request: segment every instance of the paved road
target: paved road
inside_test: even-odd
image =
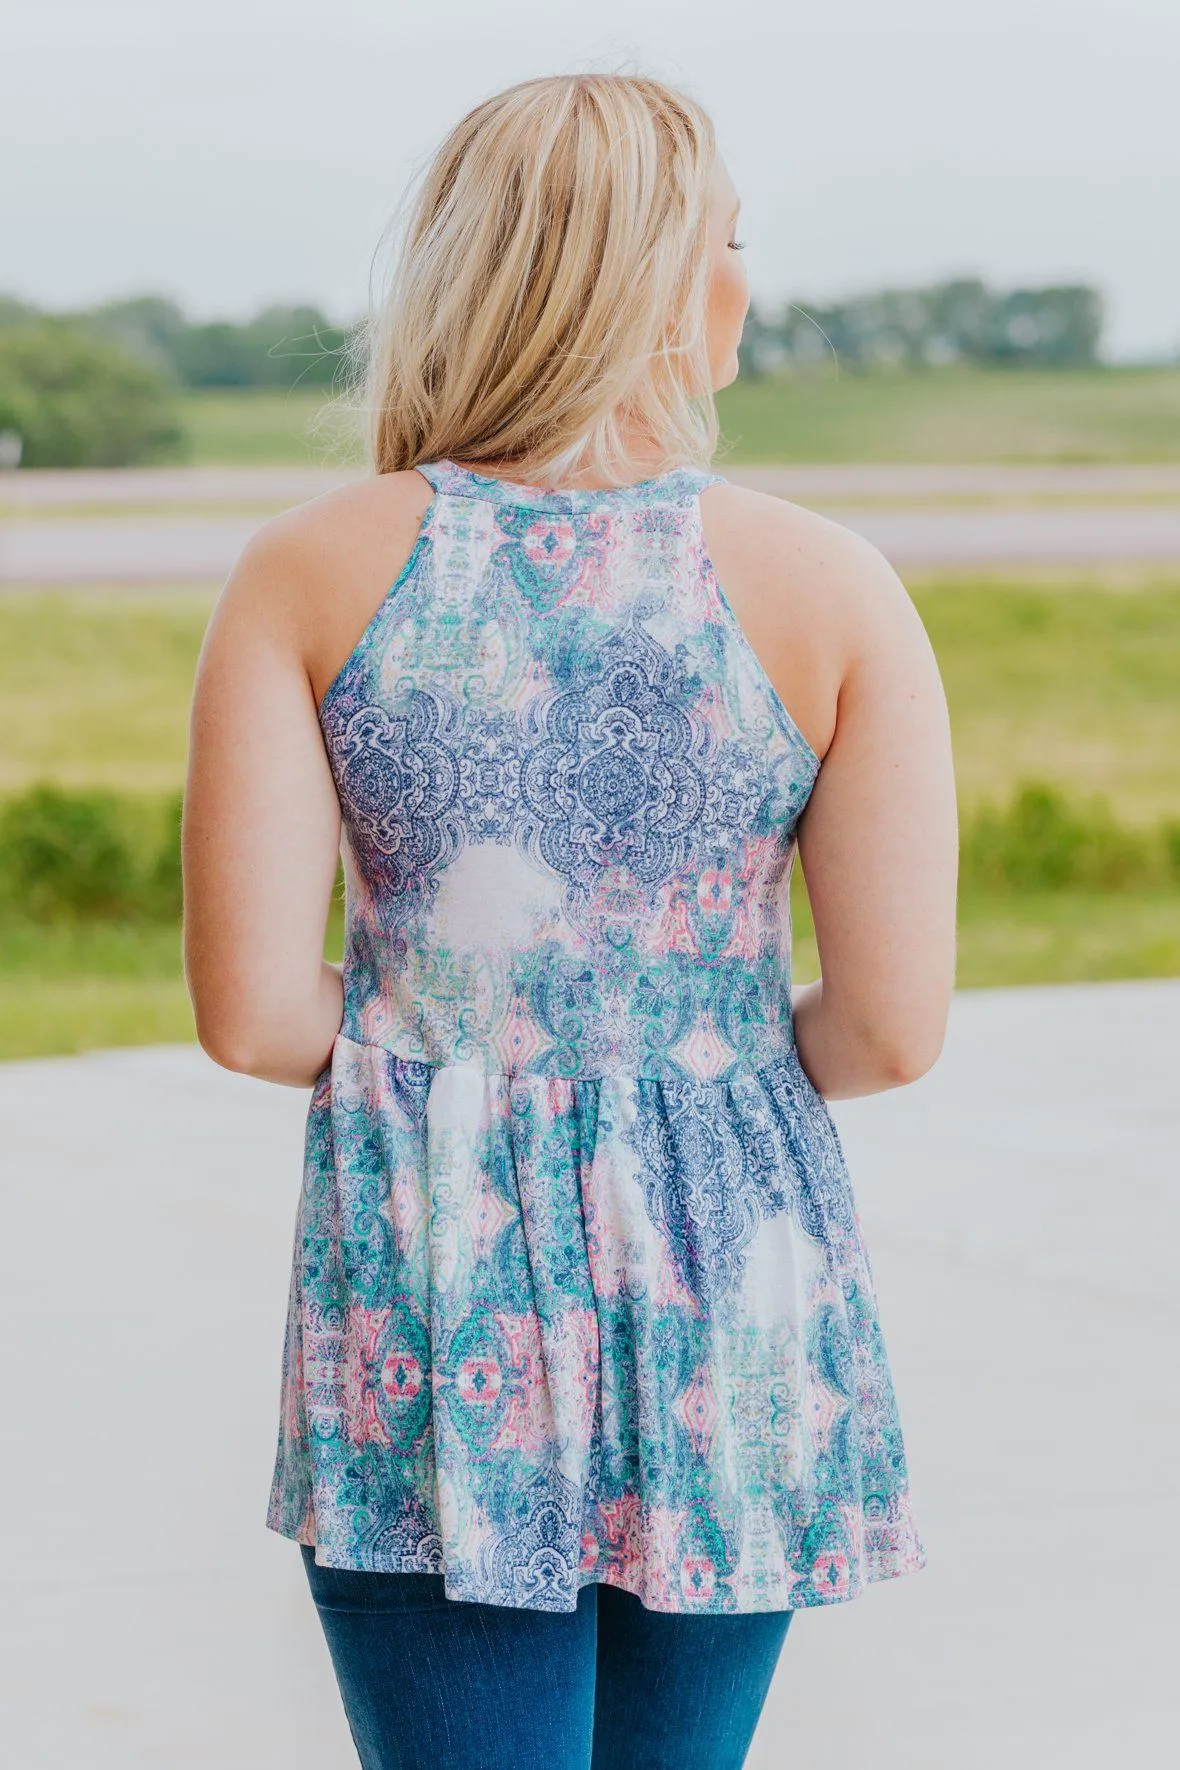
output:
[[[1169,468],[847,468],[734,468],[729,477],[826,511],[876,544],[902,570],[916,568],[1180,561],[1180,470]],[[347,473],[313,469],[195,469],[66,474],[16,474],[0,484],[0,585],[210,583],[224,579],[256,527],[270,514],[347,481]]]
[[[0,584],[127,584],[209,582],[224,579],[262,519],[248,516],[139,516],[5,522],[0,528]]]
[[[1111,502],[1165,499],[1180,501],[1180,464],[913,465],[911,464],[785,465],[721,469],[736,481],[801,501],[848,503],[887,500],[939,502],[988,499],[1014,503],[1059,499]],[[0,516],[100,505],[114,510],[158,506],[229,504],[283,508],[339,487],[356,476],[352,470],[307,466],[215,467],[28,471],[0,475]]]
[[[215,466],[205,467],[38,470],[0,474],[0,516],[101,505],[113,511],[163,506],[223,504],[266,505],[279,510],[345,485],[357,477],[357,471],[309,466]]]
[[[1180,562],[1180,508],[1146,506],[1140,509],[1109,508],[948,511],[842,509],[832,515],[873,542],[900,569],[994,565],[1154,562],[1164,565]],[[166,584],[219,581],[226,576],[259,523],[258,517],[210,516],[11,522],[0,528],[0,584]]]
[[[946,1056],[932,1075],[908,1091],[836,1108],[871,1246],[931,1566],[844,1607],[802,1615],[792,1631],[748,1770],[1106,1770],[1111,1762],[1166,1763],[1180,1725],[1173,1647],[1180,1558],[1174,1521],[1180,1445],[1174,1356],[1180,1303],[1177,1062],[1180,1057],[1180,982],[973,993],[955,1000]],[[278,1363],[306,1096],[220,1073],[192,1048],[161,1049],[0,1066],[5,1234],[0,1245],[0,1340],[5,1400],[0,1502],[8,1523],[0,1582],[0,1758],[22,1770],[346,1770],[354,1761],[294,1549],[262,1528],[277,1406]]]

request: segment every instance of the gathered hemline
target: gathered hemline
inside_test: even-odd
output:
[[[587,1586],[604,1585],[626,1592],[655,1614],[697,1616],[744,1615],[824,1608],[857,1600],[872,1586],[885,1583],[923,1571],[927,1565],[926,1551],[918,1545],[912,1554],[878,1558],[845,1587],[826,1594],[809,1585],[807,1592],[785,1603],[774,1596],[766,1601],[723,1606],[707,1601],[677,1605],[653,1602],[651,1591],[641,1581],[616,1576],[610,1567],[599,1574],[591,1569],[575,1583],[569,1603],[516,1603],[493,1590],[465,1589],[452,1580],[448,1567],[413,1556],[396,1557],[397,1565],[374,1567],[328,1553],[322,1557],[316,1537],[302,1527],[292,1528],[268,1517],[267,1529],[314,1552],[316,1565],[343,1572],[435,1575],[444,1579],[444,1596],[452,1602],[482,1604],[497,1608],[572,1614],[580,1594]]]

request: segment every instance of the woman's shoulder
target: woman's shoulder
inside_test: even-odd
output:
[[[347,560],[386,550],[408,536],[407,555],[433,494],[429,482],[414,470],[363,477],[297,505],[262,524],[246,548],[258,560],[301,566],[311,573],[326,568],[334,578]]]
[[[861,535],[820,514],[775,496],[726,481],[704,488],[700,501],[705,543],[715,575],[765,671],[818,755],[824,756],[834,733],[840,692],[858,658],[887,642],[890,629],[913,618],[913,605],[890,563]]]
[[[821,599],[830,608],[834,599],[856,601],[896,594],[902,588],[896,573],[884,555],[862,535],[829,517],[783,498],[721,479],[701,493],[701,507],[711,551],[722,550],[759,573],[769,587],[778,584]]]
[[[318,700],[410,558],[433,493],[425,477],[411,471],[369,476],[316,497],[265,522],[250,539],[224,592],[248,607],[253,619],[300,656]]]

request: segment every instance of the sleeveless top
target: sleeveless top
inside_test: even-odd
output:
[[[820,766],[749,645],[717,580],[702,536],[698,492],[720,476],[683,468],[622,489],[558,491],[482,476],[447,460],[418,468],[436,490],[408,562],[325,695],[319,717],[343,813],[346,914],[343,1022],[310,1101],[283,1364],[279,1442],[267,1522],[333,1568],[442,1574],[450,1598],[568,1612],[586,1582],[611,1582],[665,1612],[751,1612],[828,1604],[924,1564],[872,1282],[837,1129],[793,1047],[788,893],[797,825]]]

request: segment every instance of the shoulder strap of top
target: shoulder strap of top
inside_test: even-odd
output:
[[[722,483],[727,483],[725,475],[710,469],[687,468],[680,470],[684,480],[694,493],[698,493],[713,484]]]
[[[710,469],[687,466],[675,468],[656,477],[613,488],[554,489],[480,474],[448,459],[416,464],[416,469],[440,495],[484,500],[499,505],[514,505],[553,515],[591,514],[612,505],[620,509],[695,502],[700,492],[711,484],[723,482],[724,476]]]
[[[444,461],[415,464],[414,470],[425,478],[437,492],[444,492],[451,485],[457,484],[462,478],[461,471],[452,462]]]

